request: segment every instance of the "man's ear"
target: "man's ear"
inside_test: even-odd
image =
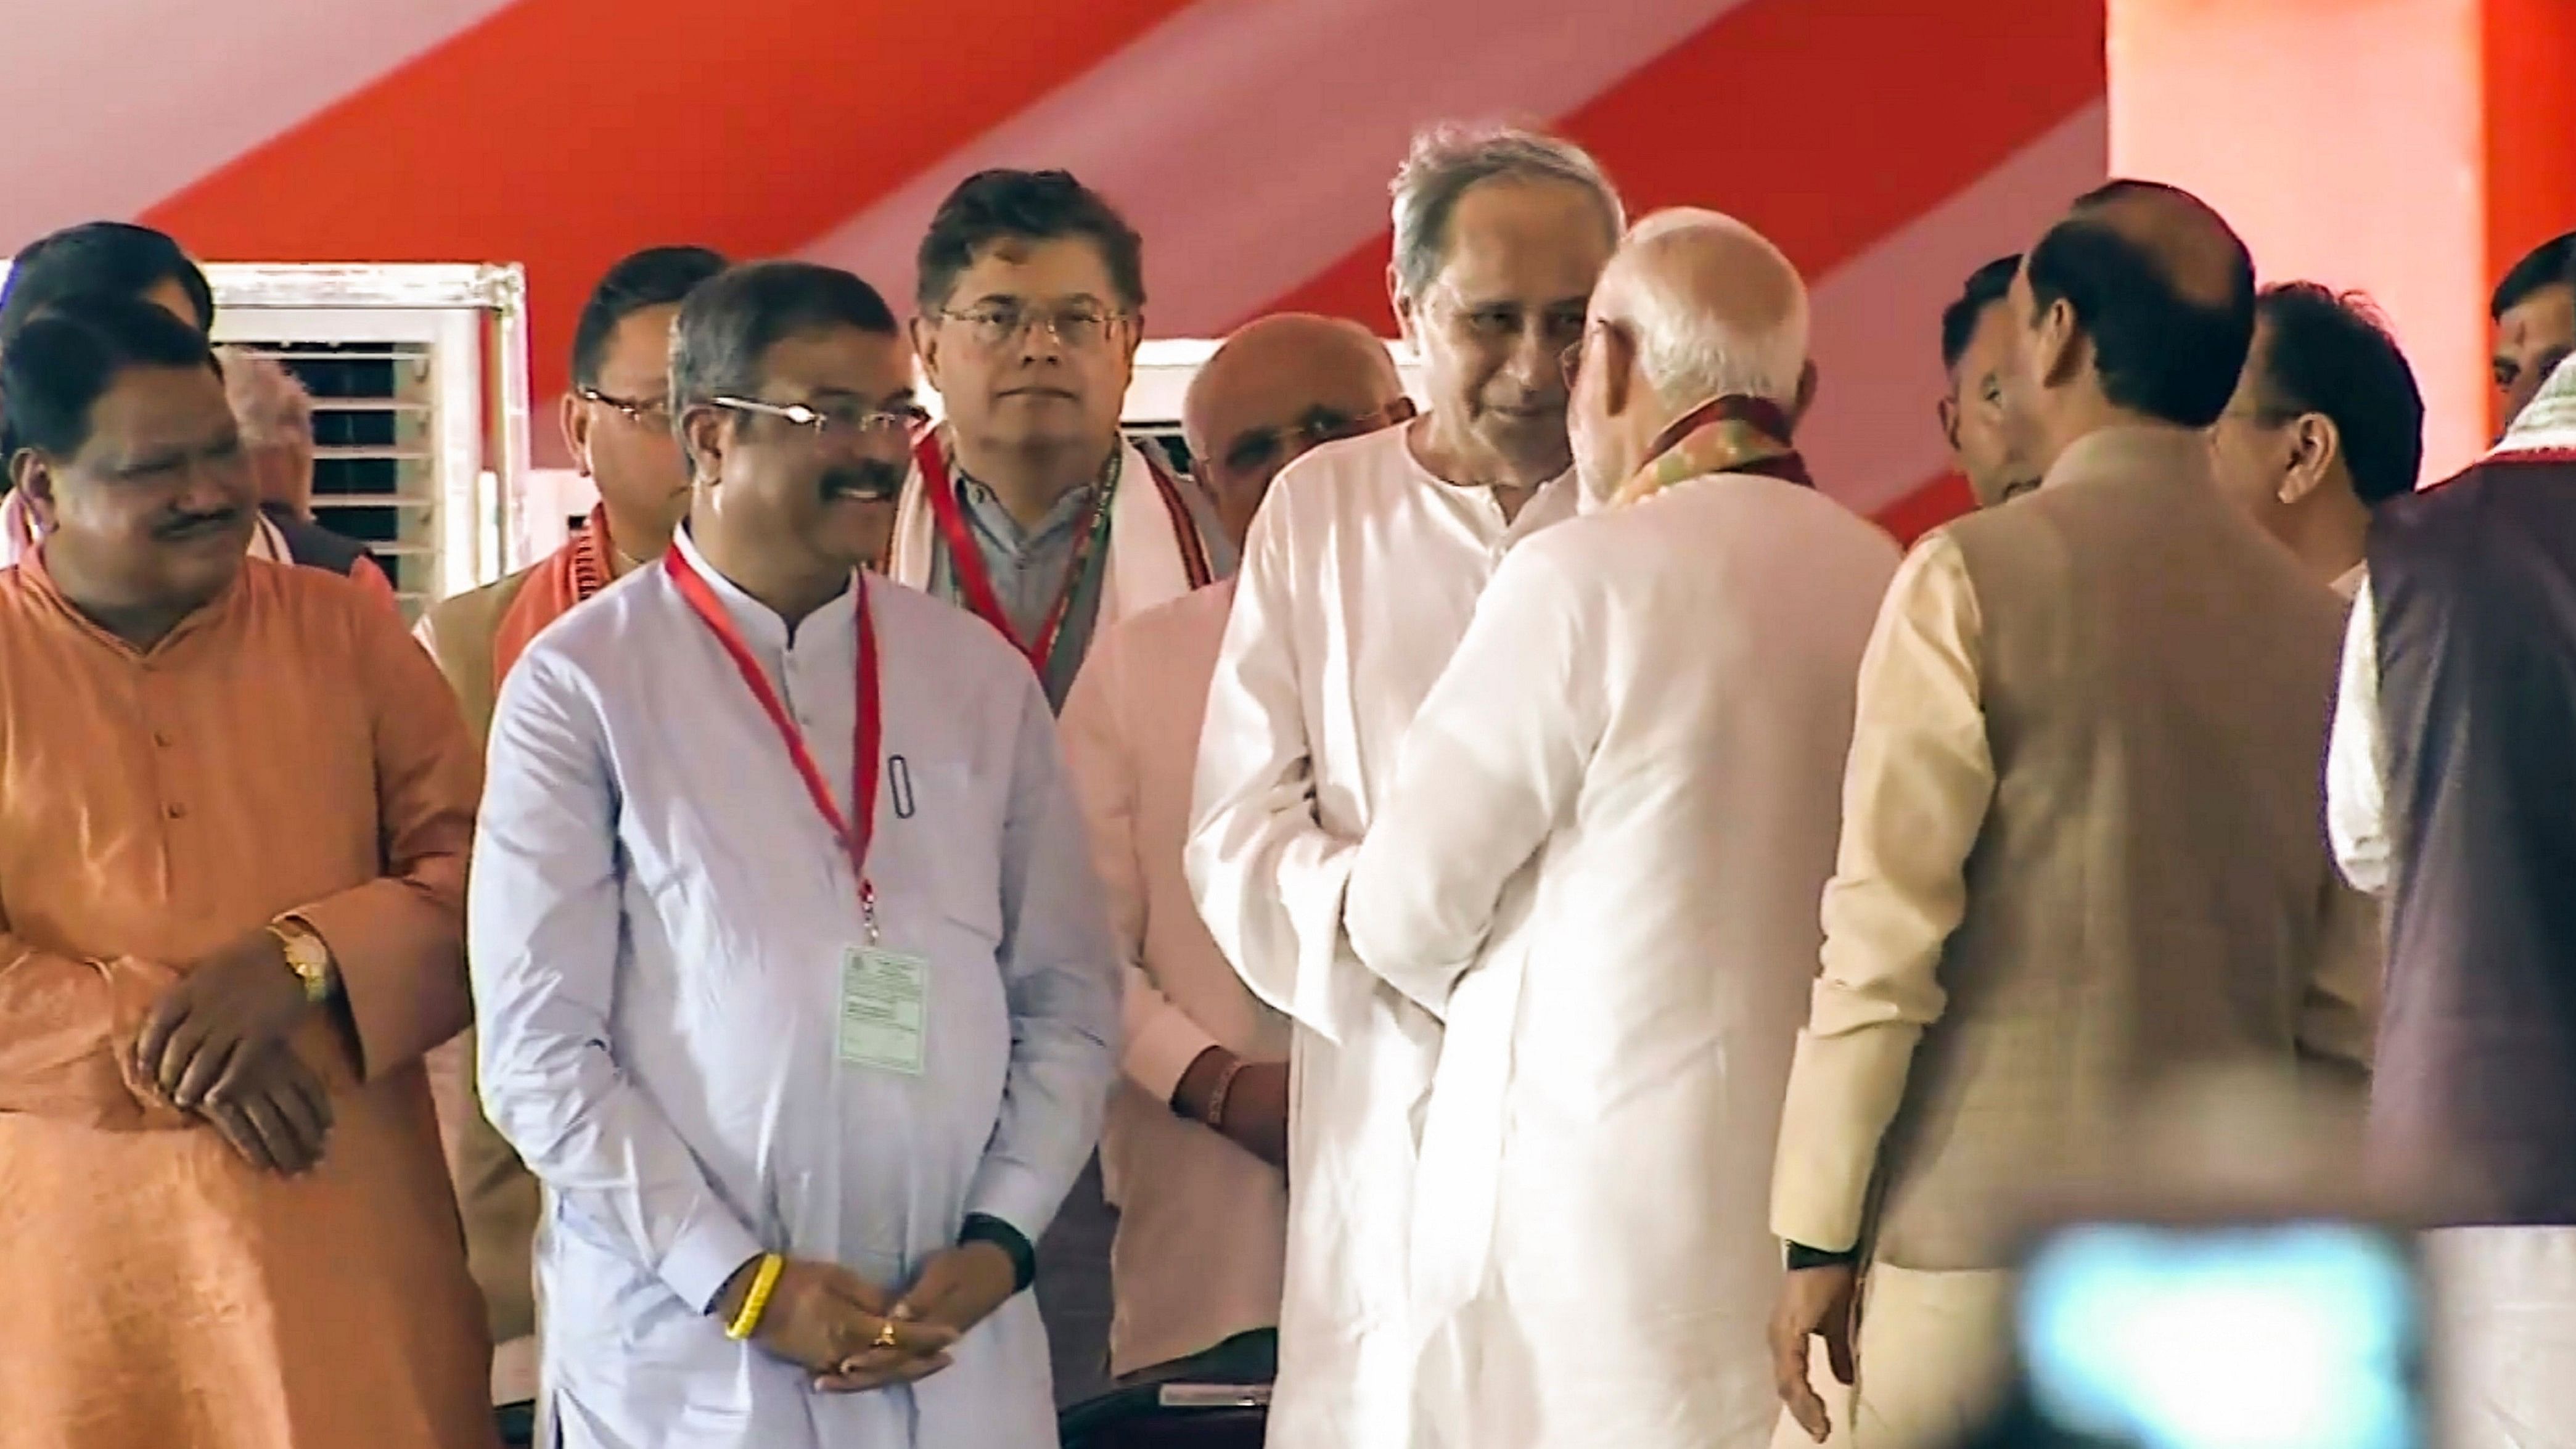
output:
[[[54,521],[56,504],[54,466],[51,460],[34,448],[21,448],[9,459],[8,472],[12,486],[26,496],[30,516],[41,531],[50,531]]]
[[[2305,413],[2290,421],[2291,458],[2279,490],[2280,502],[2293,505],[2312,494],[2330,478],[2342,460],[2339,429],[2332,419],[2321,413]]]
[[[1816,363],[1810,358],[1803,366],[1798,386],[1788,419],[1793,431],[1800,425],[1812,406],[1818,390],[1820,374]]]
[[[1629,335],[1619,325],[1600,326],[1590,362],[1600,366],[1603,391],[1603,417],[1618,418],[1628,415],[1637,402],[1641,384],[1636,372],[1637,351]]]
[[[1956,454],[1959,444],[1959,430],[1960,408],[1956,395],[1945,395],[1936,403],[1936,412],[1943,435],[1951,451]]]
[[[940,390],[938,353],[939,333],[936,321],[924,316],[915,316],[908,322],[908,333],[924,379],[933,391]]]
[[[1390,263],[1386,273],[1386,285],[1391,308],[1399,323],[1399,333],[1402,339],[1418,348],[1415,311],[1412,300],[1403,293],[1396,268]]]
[[[712,406],[698,406],[683,414],[680,430],[685,455],[691,467],[691,481],[712,480],[721,477],[725,453],[730,444],[734,415],[728,410]]]
[[[2030,341],[2037,365],[2032,371],[2046,386],[2063,386],[2077,379],[2090,366],[2090,350],[2071,302],[2061,297],[2051,302],[2038,318]]]
[[[570,455],[575,462],[578,473],[585,478],[593,475],[587,446],[592,412],[577,394],[568,391],[562,398],[559,410],[559,423]]]

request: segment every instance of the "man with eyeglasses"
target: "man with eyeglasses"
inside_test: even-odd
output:
[[[1406,426],[1316,448],[1284,471],[1256,520],[1207,703],[1185,866],[1204,922],[1253,993],[1295,1021],[1288,1171],[1293,1182],[1277,1388],[1268,1427],[1274,1449],[1409,1447],[1418,1342],[1407,1300],[1416,1152],[1415,1115],[1439,1059],[1440,1021],[1371,974],[1352,953],[1341,919],[1351,858],[1391,778],[1403,734],[1464,631],[1487,579],[1514,544],[1575,511],[1561,356],[1582,334],[1589,296],[1625,224],[1617,196],[1592,159],[1571,143],[1522,131],[1439,128],[1422,135],[1394,182],[1394,307],[1423,358],[1428,412]]]
[[[1124,1080],[1110,1102],[1101,1151],[1107,1198],[1118,1206],[1110,1367],[1122,1382],[1182,1379],[1267,1383],[1275,1375],[1287,1209],[1288,1019],[1249,993],[1199,919],[1181,868],[1201,719],[1233,596],[1230,578],[1105,630],[1091,651],[1062,715],[1066,749],[1126,965]],[[1353,322],[1289,313],[1252,322],[1226,341],[1194,375],[1183,405],[1183,430],[1233,541],[1239,543],[1274,475],[1319,442],[1389,426],[1412,410],[1386,345]]]
[[[681,300],[697,285],[725,269],[725,258],[704,248],[671,245],[638,252],[613,265],[591,294],[576,325],[571,361],[573,388],[560,405],[564,436],[577,467],[598,486],[599,504],[561,549],[527,570],[433,606],[416,631],[457,694],[480,751],[503,677],[538,632],[615,579],[661,556],[687,504],[688,479],[668,414],[669,341]],[[540,1210],[538,1185],[475,1103],[472,1031],[431,1057],[430,1065],[474,1275],[484,1297],[495,1347],[492,1390],[507,1438],[525,1444],[538,1384],[531,1250]]]
[[[1061,709],[1094,636],[1113,622],[1172,600],[1231,572],[1233,559],[1201,490],[1121,435],[1119,424],[1145,307],[1141,239],[1108,202],[1065,171],[1000,170],[970,175],[942,203],[919,246],[913,341],[925,376],[941,397],[944,421],[918,438],[888,562],[889,575],[977,614],[1022,652],[1054,706]],[[1112,1311],[1109,1254],[1113,1227],[1096,1171],[1085,1171],[1042,1254],[1039,1293],[1054,1346],[1058,1389],[1069,1404],[1103,1388]]]
[[[885,545],[918,412],[903,338],[879,294],[846,271],[774,261],[729,271],[691,291],[675,325],[670,390],[693,480],[688,523],[659,564],[545,632],[508,678],[495,721],[468,904],[485,1106],[550,1191],[538,1252],[551,1426],[566,1449],[904,1449],[1053,1443],[1047,1341],[1028,1287],[1037,1239],[1090,1154],[1115,1064],[1117,969],[1048,705],[1024,659],[980,623],[863,570]]]
[[[1150,452],[1124,441],[1118,428],[1145,307],[1141,240],[1106,200],[1063,171],[991,170],[967,178],[943,202],[920,245],[913,342],[945,418],[918,442],[888,565],[891,576],[975,612],[1021,649],[1060,708],[1091,640],[1103,625],[1180,596],[1230,571],[1232,559],[1203,495]]]

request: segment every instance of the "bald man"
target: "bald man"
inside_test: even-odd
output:
[[[1101,1152],[1107,1196],[1121,1211],[1112,1253],[1115,1299],[1110,1364],[1120,1378],[1267,1382],[1275,1372],[1285,1233],[1289,1022],[1245,988],[1201,922],[1183,877],[1182,856],[1201,718],[1235,588],[1231,578],[1116,625],[1093,646],[1062,713],[1061,730],[1127,964],[1125,1078],[1111,1102]],[[1387,346],[1355,324],[1296,314],[1261,318],[1233,336],[1198,370],[1184,403],[1184,431],[1225,527],[1238,547],[1273,475],[1318,442],[1380,427],[1411,412]]]
[[[1370,972],[1443,1023],[1438,1070],[1424,1114],[1411,1240],[1411,1326],[1426,1339],[1411,1443],[1423,1449],[1544,1449],[1581,1443],[1641,1449],[1746,1449],[1766,1443],[1777,1417],[1764,1332],[1781,1265],[1764,1229],[1767,1175],[1789,1051],[1819,939],[1814,904],[1832,865],[1837,795],[1862,647],[1899,552],[1882,531],[1815,491],[1790,437],[1811,381],[1805,285],[1768,240],[1712,212],[1652,216],[1631,232],[1594,291],[1568,414],[1584,516],[1533,537],[1506,557],[1404,741],[1393,782],[1352,864],[1345,917],[1351,947]]]
[[[2287,1073],[2308,1065],[2357,1092],[2370,1038],[2368,937],[2323,845],[2320,763],[2337,664],[2342,606],[2221,491],[2203,432],[2228,405],[2255,329],[2255,292],[2248,253],[2220,217],[2185,192],[2118,181],[2086,197],[2029,252],[2011,288],[2017,354],[2004,382],[2005,423],[2044,481],[2012,506],[1965,517],[1919,542],[1891,585],[1862,669],[1837,866],[1823,900],[1824,947],[1781,1123],[1771,1219],[1790,1266],[1772,1330],[1779,1392],[1805,1440],[1843,1428],[1865,1449],[1955,1442],[1983,1416],[2000,1385],[2011,1231],[2025,1196],[2091,1164],[2137,1095],[2173,1073],[2227,1062]],[[1850,1310],[1865,1249],[1868,1298],[1858,1317],[1857,1400],[1832,1413],[1808,1373],[1809,1338],[1825,1336],[1835,1379],[1854,1378]]]

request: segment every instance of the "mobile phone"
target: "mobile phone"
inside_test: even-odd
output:
[[[2225,1223],[2083,1222],[2061,1225],[2038,1240],[2024,1263],[2015,1327],[2021,1413],[2037,1428],[2071,1441],[2152,1449],[2424,1449],[2431,1417],[2426,1399],[2426,1303],[2420,1272],[2407,1236],[2392,1228],[2342,1220]]]

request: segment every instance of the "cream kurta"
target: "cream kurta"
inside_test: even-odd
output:
[[[1429,1088],[1440,1028],[1428,1012],[1377,980],[1351,954],[1342,929],[1343,893],[1352,854],[1393,777],[1400,739],[1467,626],[1482,588],[1512,543],[1573,512],[1572,480],[1553,482],[1509,522],[1489,492],[1443,484],[1412,459],[1409,427],[1325,445],[1285,469],[1253,525],[1202,732],[1193,829],[1185,860],[1202,917],[1249,986],[1297,1020],[1291,1114],[1291,1212],[1279,1379],[1269,1425],[1272,1449],[1403,1449],[1408,1444],[1413,1350],[1404,1308],[1416,1110]]]
[[[1594,1443],[1633,1449],[1712,1449],[1766,1443],[1777,1410],[1764,1336],[1780,1260],[1766,1227],[1766,1188],[1789,1054],[1821,935],[1815,904],[1831,869],[1857,665],[1899,551],[1883,532],[1805,486],[1739,474],[1699,478],[1536,538],[1505,564],[1404,744],[1401,770],[1351,870],[1348,931],[1360,958],[1447,1023],[1414,1204],[1412,1279],[1419,1330],[1434,1341],[1422,1382],[1415,1449],[1516,1449]]]
[[[378,600],[342,577],[253,560],[228,591],[146,652],[134,650],[77,615],[35,562],[0,573],[0,1093],[0,1272],[13,1308],[0,1323],[0,1446],[20,1449],[466,1449],[494,1442],[484,1379],[488,1353],[419,1057],[468,1020],[460,908],[477,773],[463,721],[434,668]],[[320,1166],[295,1180],[252,1168],[209,1126],[127,1079],[142,1016],[190,964],[288,911],[309,922],[329,944],[341,973],[349,1031],[328,1012],[307,1017],[293,1045],[330,1091],[335,1120]]]

